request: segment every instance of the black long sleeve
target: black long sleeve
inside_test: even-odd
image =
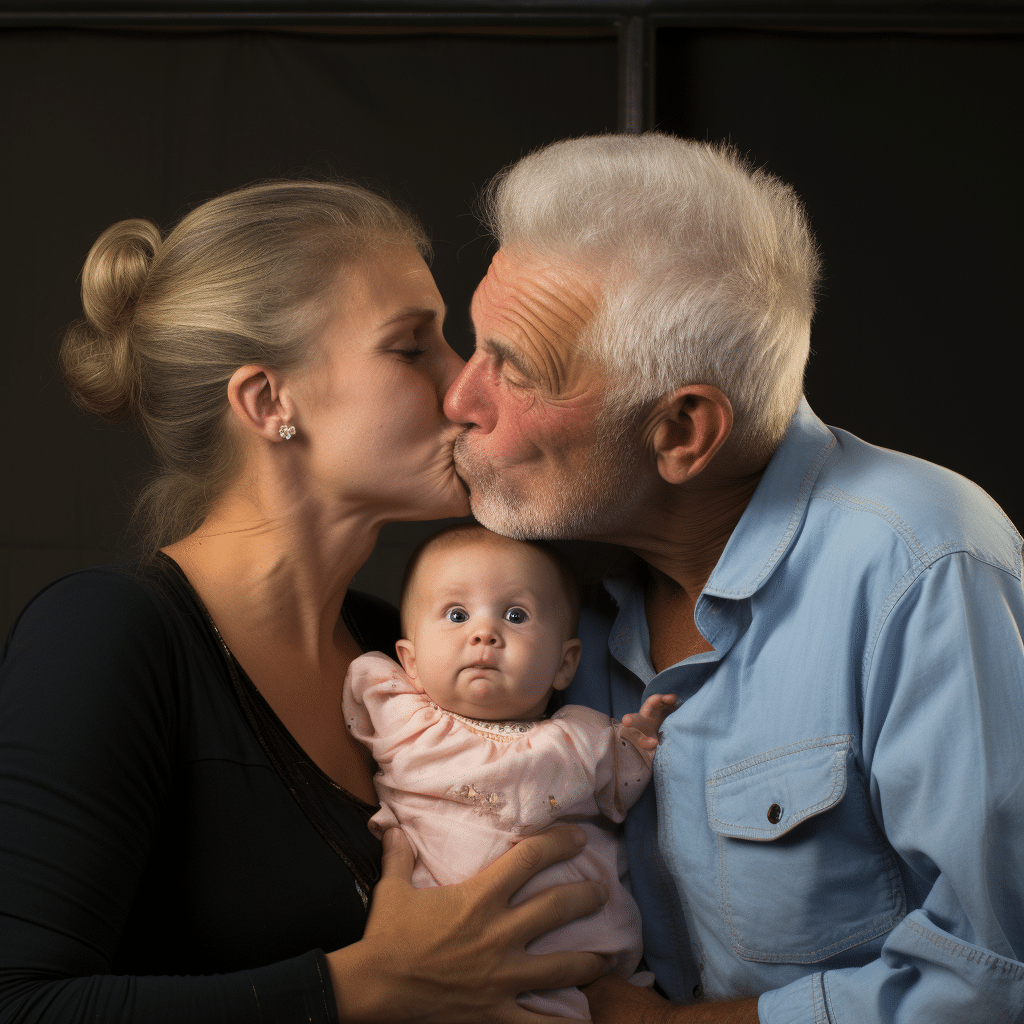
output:
[[[221,653],[187,584],[168,596],[142,572],[109,567],[74,574],[50,586],[29,605],[12,632],[0,671],[0,1022],[182,1022],[232,1024],[336,1021],[336,1011],[322,951],[338,948],[360,938],[366,915],[351,872],[311,824],[269,761],[234,698]]]

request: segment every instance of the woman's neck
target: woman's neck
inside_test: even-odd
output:
[[[366,750],[353,740],[342,719],[341,696],[348,664],[362,652],[340,614],[348,585],[371,551],[381,524],[356,515],[328,516],[302,502],[288,515],[267,514],[248,498],[230,494],[220,501],[197,531],[163,550],[178,563],[202,600],[232,654],[300,746],[328,776],[367,802],[376,803],[372,777],[374,767]]]
[[[308,499],[299,502],[286,513],[234,490],[220,500],[197,531],[164,549],[181,567],[201,597],[232,650],[260,646],[289,652],[308,664],[326,659],[337,648],[340,610],[352,578],[372,551],[381,524],[353,512],[345,516],[335,509],[329,514]]]

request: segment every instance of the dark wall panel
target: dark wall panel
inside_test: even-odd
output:
[[[660,29],[657,50],[657,121],[663,129],[699,138],[727,138],[759,164],[795,185],[808,207],[825,260],[825,277],[812,337],[813,352],[806,384],[809,401],[821,417],[872,442],[941,463],[975,480],[993,495],[1019,527],[1024,525],[1024,494],[1015,454],[1023,439],[1018,398],[1023,369],[1019,307],[1024,206],[1020,183],[1024,152],[1024,37],[986,35],[707,31]]]
[[[435,274],[450,307],[448,337],[464,355],[471,349],[467,309],[472,289],[485,271],[489,252],[470,207],[479,188],[497,169],[538,145],[566,135],[615,130],[617,62],[614,37],[383,36],[246,32],[144,33],[9,30],[0,34],[0,125],[5,155],[0,168],[3,215],[3,351],[9,431],[4,450],[4,499],[0,504],[0,634],[35,590],[57,574],[114,557],[134,489],[148,464],[148,453],[131,426],[106,426],[74,410],[54,366],[61,329],[78,314],[77,275],[92,240],[111,222],[129,216],[148,217],[167,227],[190,206],[215,193],[262,177],[337,173],[378,185],[419,212],[436,240]],[[393,527],[356,583],[390,596],[409,546],[430,527]]]

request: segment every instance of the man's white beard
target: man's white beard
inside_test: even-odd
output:
[[[471,450],[465,433],[456,440],[454,454],[457,470],[470,489],[470,503],[473,514],[480,523],[494,532],[515,539],[598,539],[617,534],[644,498],[646,454],[638,444],[634,423],[606,422],[598,430],[592,456],[578,472],[556,472],[543,479],[531,480],[530,490],[523,490],[503,480],[499,471]]]

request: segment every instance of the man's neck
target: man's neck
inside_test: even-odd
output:
[[[705,488],[665,493],[662,501],[649,509],[635,534],[625,546],[645,561],[651,569],[649,593],[666,595],[681,589],[696,600],[715,567],[728,541],[751,499],[763,473],[763,470]]]
[[[645,608],[650,640],[650,657],[657,672],[689,657],[712,649],[696,627],[693,617],[696,603],[754,492],[764,471],[731,480],[724,484],[683,493],[666,494],[663,506],[654,506],[644,518],[637,536],[627,546],[647,564],[648,571],[645,583]]]

